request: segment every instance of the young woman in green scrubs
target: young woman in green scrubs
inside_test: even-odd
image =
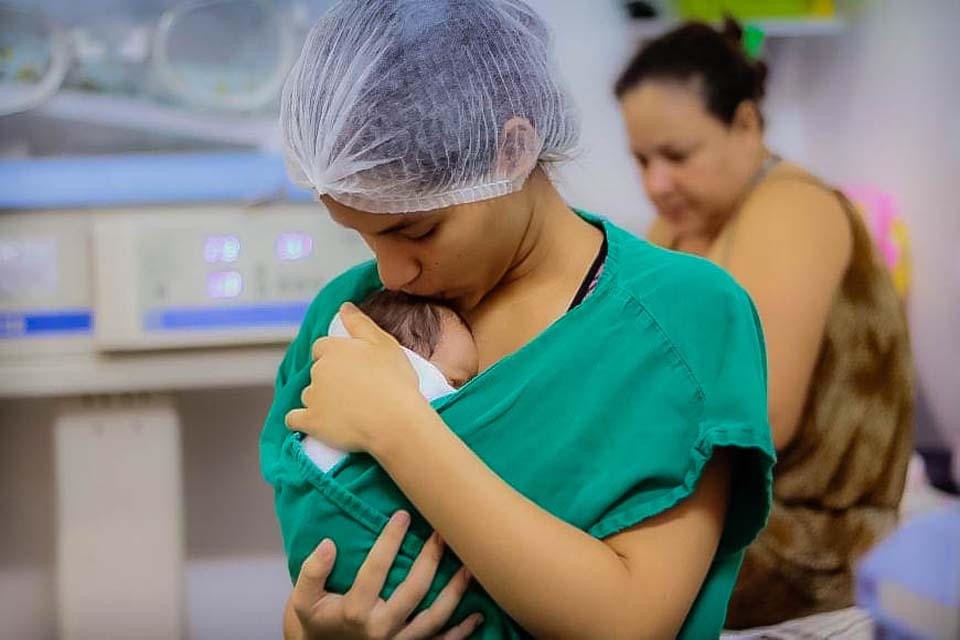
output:
[[[768,512],[773,454],[766,414],[766,375],[762,337],[751,300],[726,274],[703,260],[658,249],[601,218],[571,208],[556,191],[544,167],[575,141],[565,97],[548,72],[545,29],[534,13],[518,1],[382,3],[342,2],[315,27],[285,89],[282,120],[291,170],[317,191],[333,220],[360,233],[377,258],[342,275],[319,292],[278,372],[276,395],[260,439],[263,474],[276,490],[277,511],[295,585],[284,622],[287,637],[330,638],[528,637],[613,638],[710,637],[719,634],[745,547],[762,527]],[[415,375],[395,341],[350,305],[380,286],[447,301],[467,320],[478,345],[481,373],[458,392],[429,404],[419,393]],[[299,444],[305,433],[352,455],[325,474],[311,464]],[[352,338],[325,338],[325,329],[338,309]],[[382,134],[404,122],[404,135]],[[483,62],[474,69],[456,57]],[[416,119],[403,112],[415,102]],[[372,51],[371,63],[355,62]]]

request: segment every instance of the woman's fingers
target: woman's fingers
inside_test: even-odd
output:
[[[304,629],[301,621],[293,608],[292,594],[286,604],[283,617],[283,640],[305,640]]]
[[[462,598],[470,582],[470,575],[466,568],[462,569],[451,579],[428,609],[418,614],[402,632],[396,636],[395,640],[416,640],[435,636],[446,624]]]
[[[428,593],[438,567],[442,558],[444,546],[439,534],[434,533],[424,545],[404,580],[392,594],[386,605],[393,616],[400,620],[407,620]]]
[[[472,614],[457,626],[449,630],[438,639],[441,640],[463,640],[469,638],[472,634],[483,623],[483,616],[480,614]]]
[[[322,356],[328,340],[330,339],[325,337],[315,340],[311,346],[311,356],[313,361],[319,360]]]
[[[482,621],[482,616],[474,614],[442,635],[438,635],[447,623],[465,593],[470,580],[469,574],[464,567],[447,584],[430,607],[419,614],[404,628],[404,622],[428,593],[443,554],[443,542],[435,533],[423,547],[405,579],[387,603],[380,599],[380,595],[410,522],[410,515],[402,511],[394,514],[381,533],[360,569],[350,591],[344,596],[326,592],[326,582],[335,564],[336,548],[332,540],[324,540],[304,562],[288,605],[294,615],[286,615],[284,629],[286,638],[296,638],[302,630],[305,637],[318,638],[345,633],[363,637],[392,638],[396,640],[423,640],[430,637],[439,640],[459,640],[470,637]]]
[[[398,511],[391,517],[368,554],[358,572],[352,587],[345,596],[345,605],[349,604],[349,609],[356,611],[372,611],[380,599],[380,595],[410,523],[410,515],[403,511]]]
[[[291,597],[291,605],[298,618],[302,621],[309,619],[314,613],[318,605],[329,595],[325,590],[326,581],[334,565],[336,554],[335,544],[328,539],[323,541],[318,546],[303,563]]]

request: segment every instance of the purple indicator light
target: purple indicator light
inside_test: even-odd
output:
[[[307,257],[312,253],[313,243],[311,236],[303,233],[282,233],[278,235],[276,243],[276,254],[278,259],[282,261],[293,261],[303,259]]]
[[[241,247],[240,241],[237,237],[230,235],[219,235],[215,236],[208,236],[205,241],[204,248],[204,259],[208,264],[225,263],[232,263],[236,261],[239,256]]]
[[[234,271],[221,271],[208,274],[207,285],[207,293],[209,297],[215,299],[236,298],[241,294],[243,286],[241,273]]]

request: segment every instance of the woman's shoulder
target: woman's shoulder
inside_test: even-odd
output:
[[[805,247],[812,251],[832,250],[841,255],[847,252],[852,241],[852,233],[849,220],[842,201],[835,189],[804,168],[790,163],[784,163],[759,184],[744,203],[738,216],[736,233],[738,237],[747,234],[794,246]]]
[[[744,204],[725,238],[718,239],[723,263],[751,290],[773,290],[781,283],[798,281],[808,283],[808,290],[831,290],[849,267],[854,245],[854,232],[850,213],[834,190],[804,170],[787,166],[783,172],[769,178],[759,185]]]
[[[660,248],[621,229],[613,232],[619,250],[614,286],[635,300],[655,322],[669,339],[683,351],[721,345],[724,335],[731,323],[756,324],[756,315],[752,302],[744,289],[724,270],[715,264],[701,257]]]
[[[742,292],[741,288],[725,270],[705,258],[659,247],[620,228],[614,226],[618,246],[617,285],[647,304],[679,303],[683,299],[696,299],[703,300],[718,297],[739,296]]]

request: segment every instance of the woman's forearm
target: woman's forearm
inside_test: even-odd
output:
[[[607,544],[556,518],[520,494],[491,471],[431,410],[413,424],[397,429],[397,436],[371,452],[412,502],[441,535],[497,603],[536,637],[562,638],[605,637],[642,637],[640,633],[661,636],[660,626],[645,613],[644,602],[626,602],[626,596],[637,589],[638,577],[632,574],[630,566]]]

